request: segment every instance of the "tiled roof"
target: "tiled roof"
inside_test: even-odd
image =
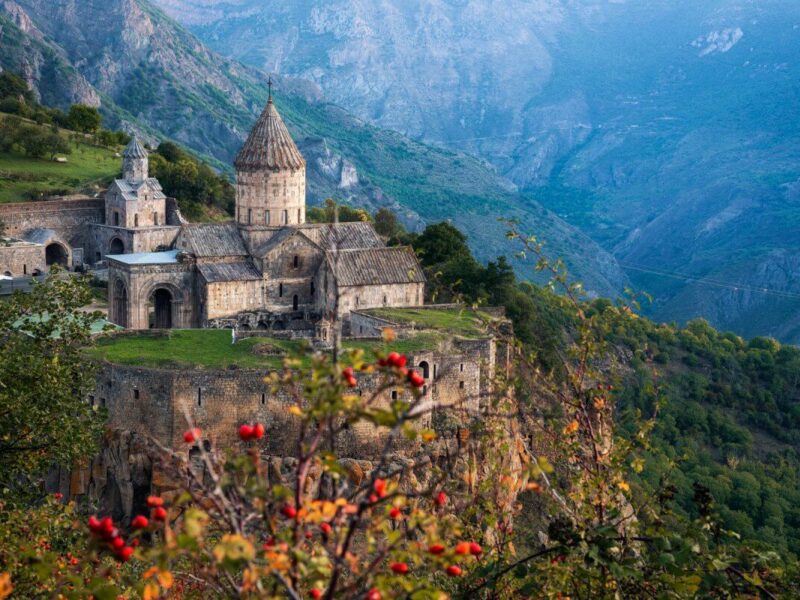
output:
[[[242,256],[249,255],[246,249],[235,222],[218,224],[192,224],[182,226],[176,242],[176,248],[199,257]]]
[[[257,257],[263,257],[273,249],[281,244],[286,239],[297,233],[297,229],[293,227],[284,227],[276,232],[254,252]]]
[[[304,167],[306,163],[279,114],[271,98],[268,103],[235,160],[235,168],[243,170],[276,169],[299,169]]]
[[[138,139],[138,137],[134,135],[130,142],[123,152],[123,157],[128,158],[148,158],[148,154],[145,148],[141,144]]]
[[[384,248],[384,243],[379,237],[370,223],[362,222],[347,222],[335,224],[308,224],[299,227],[300,232],[325,251],[376,248]]]
[[[328,253],[328,260],[334,272],[338,285],[343,286],[382,285],[406,283],[425,283],[425,277],[421,266],[413,250],[409,247],[385,247],[356,250],[346,250],[335,253]]]
[[[115,180],[116,187],[123,196],[125,200],[133,201],[138,199],[142,188],[146,188],[146,192],[154,199],[162,199],[166,198],[161,186],[156,178],[149,178],[145,180],[137,182],[132,182],[125,179],[119,179]]]
[[[262,280],[262,275],[250,261],[243,261],[232,263],[207,263],[198,265],[198,269],[205,280],[209,283],[245,281]]]

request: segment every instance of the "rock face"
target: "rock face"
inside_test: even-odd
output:
[[[50,76],[32,76],[28,79],[48,103],[64,106],[75,100],[75,91],[83,84],[99,98],[108,125],[140,133],[143,139],[171,138],[228,168],[267,99],[265,73],[219,56],[145,0],[112,0],[103,3],[66,0],[1,0],[0,15],[3,25],[0,64],[7,68],[36,63],[38,47],[59,72]],[[384,206],[394,208],[408,226],[418,228],[428,222],[450,219],[468,233],[477,256],[486,261],[518,250],[505,240],[506,227],[497,221],[498,216],[521,219],[527,230],[568,251],[567,261],[573,273],[597,294],[616,295],[623,287],[626,279],[609,254],[528,196],[519,194],[512,185],[484,163],[466,155],[419,144],[395,132],[379,129],[320,99],[318,85],[294,78],[279,78],[275,101],[308,163],[308,200],[311,205],[332,197],[374,210]],[[39,42],[11,22],[12,1],[14,20],[36,28]],[[15,59],[6,61],[7,50],[13,47]],[[59,87],[70,81],[69,94]]]
[[[770,333],[798,343],[800,334],[786,324],[788,294],[800,294],[800,277],[787,286],[780,276],[783,253],[796,246],[800,207],[790,192],[800,177],[800,124],[795,113],[796,82],[800,74],[800,4],[786,0],[764,2],[671,0],[636,2],[585,0],[306,0],[289,3],[270,0],[156,0],[168,12],[185,23],[213,48],[250,64],[317,82],[330,98],[372,122],[485,158],[502,174],[599,243],[625,265],[635,285],[656,296],[649,314],[667,320],[708,316],[719,327],[733,327],[747,335]],[[765,288],[775,293],[748,291],[744,288]]]

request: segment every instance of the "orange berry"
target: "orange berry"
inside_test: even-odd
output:
[[[386,488],[387,484],[386,480],[382,479],[375,479],[373,486],[374,491],[381,497],[384,497],[386,494]]]
[[[455,553],[459,555],[466,555],[470,553],[470,544],[467,542],[462,542],[457,544],[455,548]]]
[[[193,443],[199,440],[201,436],[201,430],[198,428],[194,428],[189,430],[184,433],[183,438],[186,443]]]
[[[434,501],[437,506],[444,506],[447,500],[447,496],[444,491],[440,491],[435,497]]]
[[[164,502],[162,498],[158,496],[149,496],[146,502],[148,507],[154,508],[155,507],[159,507],[163,506]]]
[[[252,436],[255,439],[262,439],[265,433],[265,429],[264,425],[260,423],[256,423],[253,427],[253,431]]]

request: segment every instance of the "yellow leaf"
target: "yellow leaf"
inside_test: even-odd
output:
[[[145,585],[143,592],[143,600],[157,600],[160,594],[160,589],[158,584],[154,582],[150,582]]]
[[[162,588],[166,590],[170,589],[173,585],[174,581],[173,577],[170,571],[165,570],[158,572],[157,579]]]
[[[214,548],[213,552],[215,559],[219,562],[229,559],[233,561],[243,560],[252,560],[255,556],[255,550],[251,542],[237,534],[225,534],[218,545]]]
[[[301,408],[295,405],[289,408],[289,413],[296,416],[302,416],[303,412]]]
[[[629,492],[630,491],[630,487],[628,483],[624,481],[620,481],[617,485],[619,488],[625,492]]]
[[[578,430],[579,426],[577,420],[573,420],[564,430],[564,434],[569,435],[570,435],[574,433]]]
[[[11,577],[9,573],[3,572],[5,573],[0,573],[0,600],[4,599],[10,596],[14,589],[11,581]]]

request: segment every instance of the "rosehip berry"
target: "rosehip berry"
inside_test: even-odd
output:
[[[346,379],[352,378],[354,375],[354,371],[352,367],[346,367],[342,372],[342,376]]]
[[[409,370],[407,377],[410,383],[415,387],[419,388],[424,386],[425,382],[424,378],[420,374],[413,370]]]
[[[165,521],[167,517],[167,512],[165,508],[159,506],[154,509],[152,513],[153,519],[159,521]]]
[[[317,600],[318,600],[322,598],[322,591],[316,588],[315,588],[310,591],[310,595],[312,599]]]
[[[378,502],[379,499],[377,495],[373,494],[371,495],[370,495],[368,499],[370,503],[374,504]]]
[[[455,548],[455,553],[459,555],[465,555],[469,554],[470,550],[470,546],[468,542],[462,542],[457,544]]]
[[[445,546],[441,544],[431,544],[428,549],[429,553],[436,555],[444,554],[445,550]]]
[[[382,479],[375,479],[373,486],[374,491],[381,497],[385,497],[386,493],[386,488],[387,484],[386,480]]]
[[[305,538],[310,540],[313,536],[313,534],[310,530],[306,530],[305,533]]]
[[[139,539],[135,539],[130,542],[130,545],[134,547],[134,548],[139,546],[140,545],[140,541]]]
[[[381,595],[380,591],[376,588],[372,588],[372,589],[368,591],[365,597],[365,600],[381,600]]]
[[[63,498],[63,493],[57,492],[53,494],[55,500],[57,501],[61,501]]]
[[[137,515],[131,522],[131,527],[134,529],[140,529],[147,528],[149,524],[148,518],[142,515]]]
[[[115,529],[112,519],[109,517],[105,517],[100,524],[100,532],[105,536],[111,536]]]
[[[358,383],[356,378],[354,377],[350,377],[346,379],[348,386],[348,387],[353,388],[357,387]]]
[[[281,508],[281,514],[285,517],[289,519],[294,519],[297,515],[297,511],[295,507],[289,505],[285,505],[285,506]]]
[[[242,424],[239,429],[239,436],[241,440],[246,441],[250,440],[253,435],[253,426],[246,424]]]
[[[479,544],[475,542],[471,542],[469,545],[469,552],[474,556],[478,556],[483,553],[482,552],[482,548]]]
[[[79,560],[77,558],[73,557],[70,560],[70,564],[73,566],[75,566],[79,564]]]
[[[117,554],[117,558],[122,562],[126,562],[130,559],[134,552],[134,548],[130,546],[126,546],[121,548]]]
[[[115,537],[111,542],[111,546],[116,550],[119,550],[125,546],[125,542],[123,538],[119,537]]]
[[[100,520],[95,516],[93,515],[88,518],[88,527],[91,532],[95,533],[99,533],[102,526]]]
[[[458,577],[462,575],[462,570],[459,566],[455,565],[452,565],[447,567],[446,572],[449,576],[454,577]]]
[[[385,367],[389,365],[389,363],[387,359],[385,358],[380,358],[378,361],[378,365],[381,367]]]
[[[392,366],[399,367],[400,365],[399,363],[400,357],[399,353],[395,352],[391,352],[388,356],[387,358],[387,362]]]
[[[148,507],[154,508],[163,506],[164,501],[161,497],[157,496],[149,496],[146,501]]]
[[[194,428],[189,430],[184,433],[183,438],[186,443],[193,443],[199,440],[201,436],[201,430],[198,428]]]
[[[447,500],[447,495],[442,491],[441,491],[435,496],[434,500],[435,504],[440,507],[445,505],[445,504]]]
[[[409,570],[407,563],[401,562],[395,562],[390,565],[390,569],[395,573],[400,574],[407,574]]]
[[[255,439],[262,439],[265,433],[265,429],[264,425],[260,423],[256,423],[253,427],[253,431],[252,436]]]
[[[275,546],[275,540],[271,535],[263,545],[263,548],[266,549],[271,548]]]
[[[330,524],[326,522],[323,522],[320,526],[322,533],[326,535],[330,535],[332,531],[332,528]]]
[[[391,519],[396,520],[400,519],[402,515],[402,511],[397,507],[394,507],[390,510],[389,515]]]

